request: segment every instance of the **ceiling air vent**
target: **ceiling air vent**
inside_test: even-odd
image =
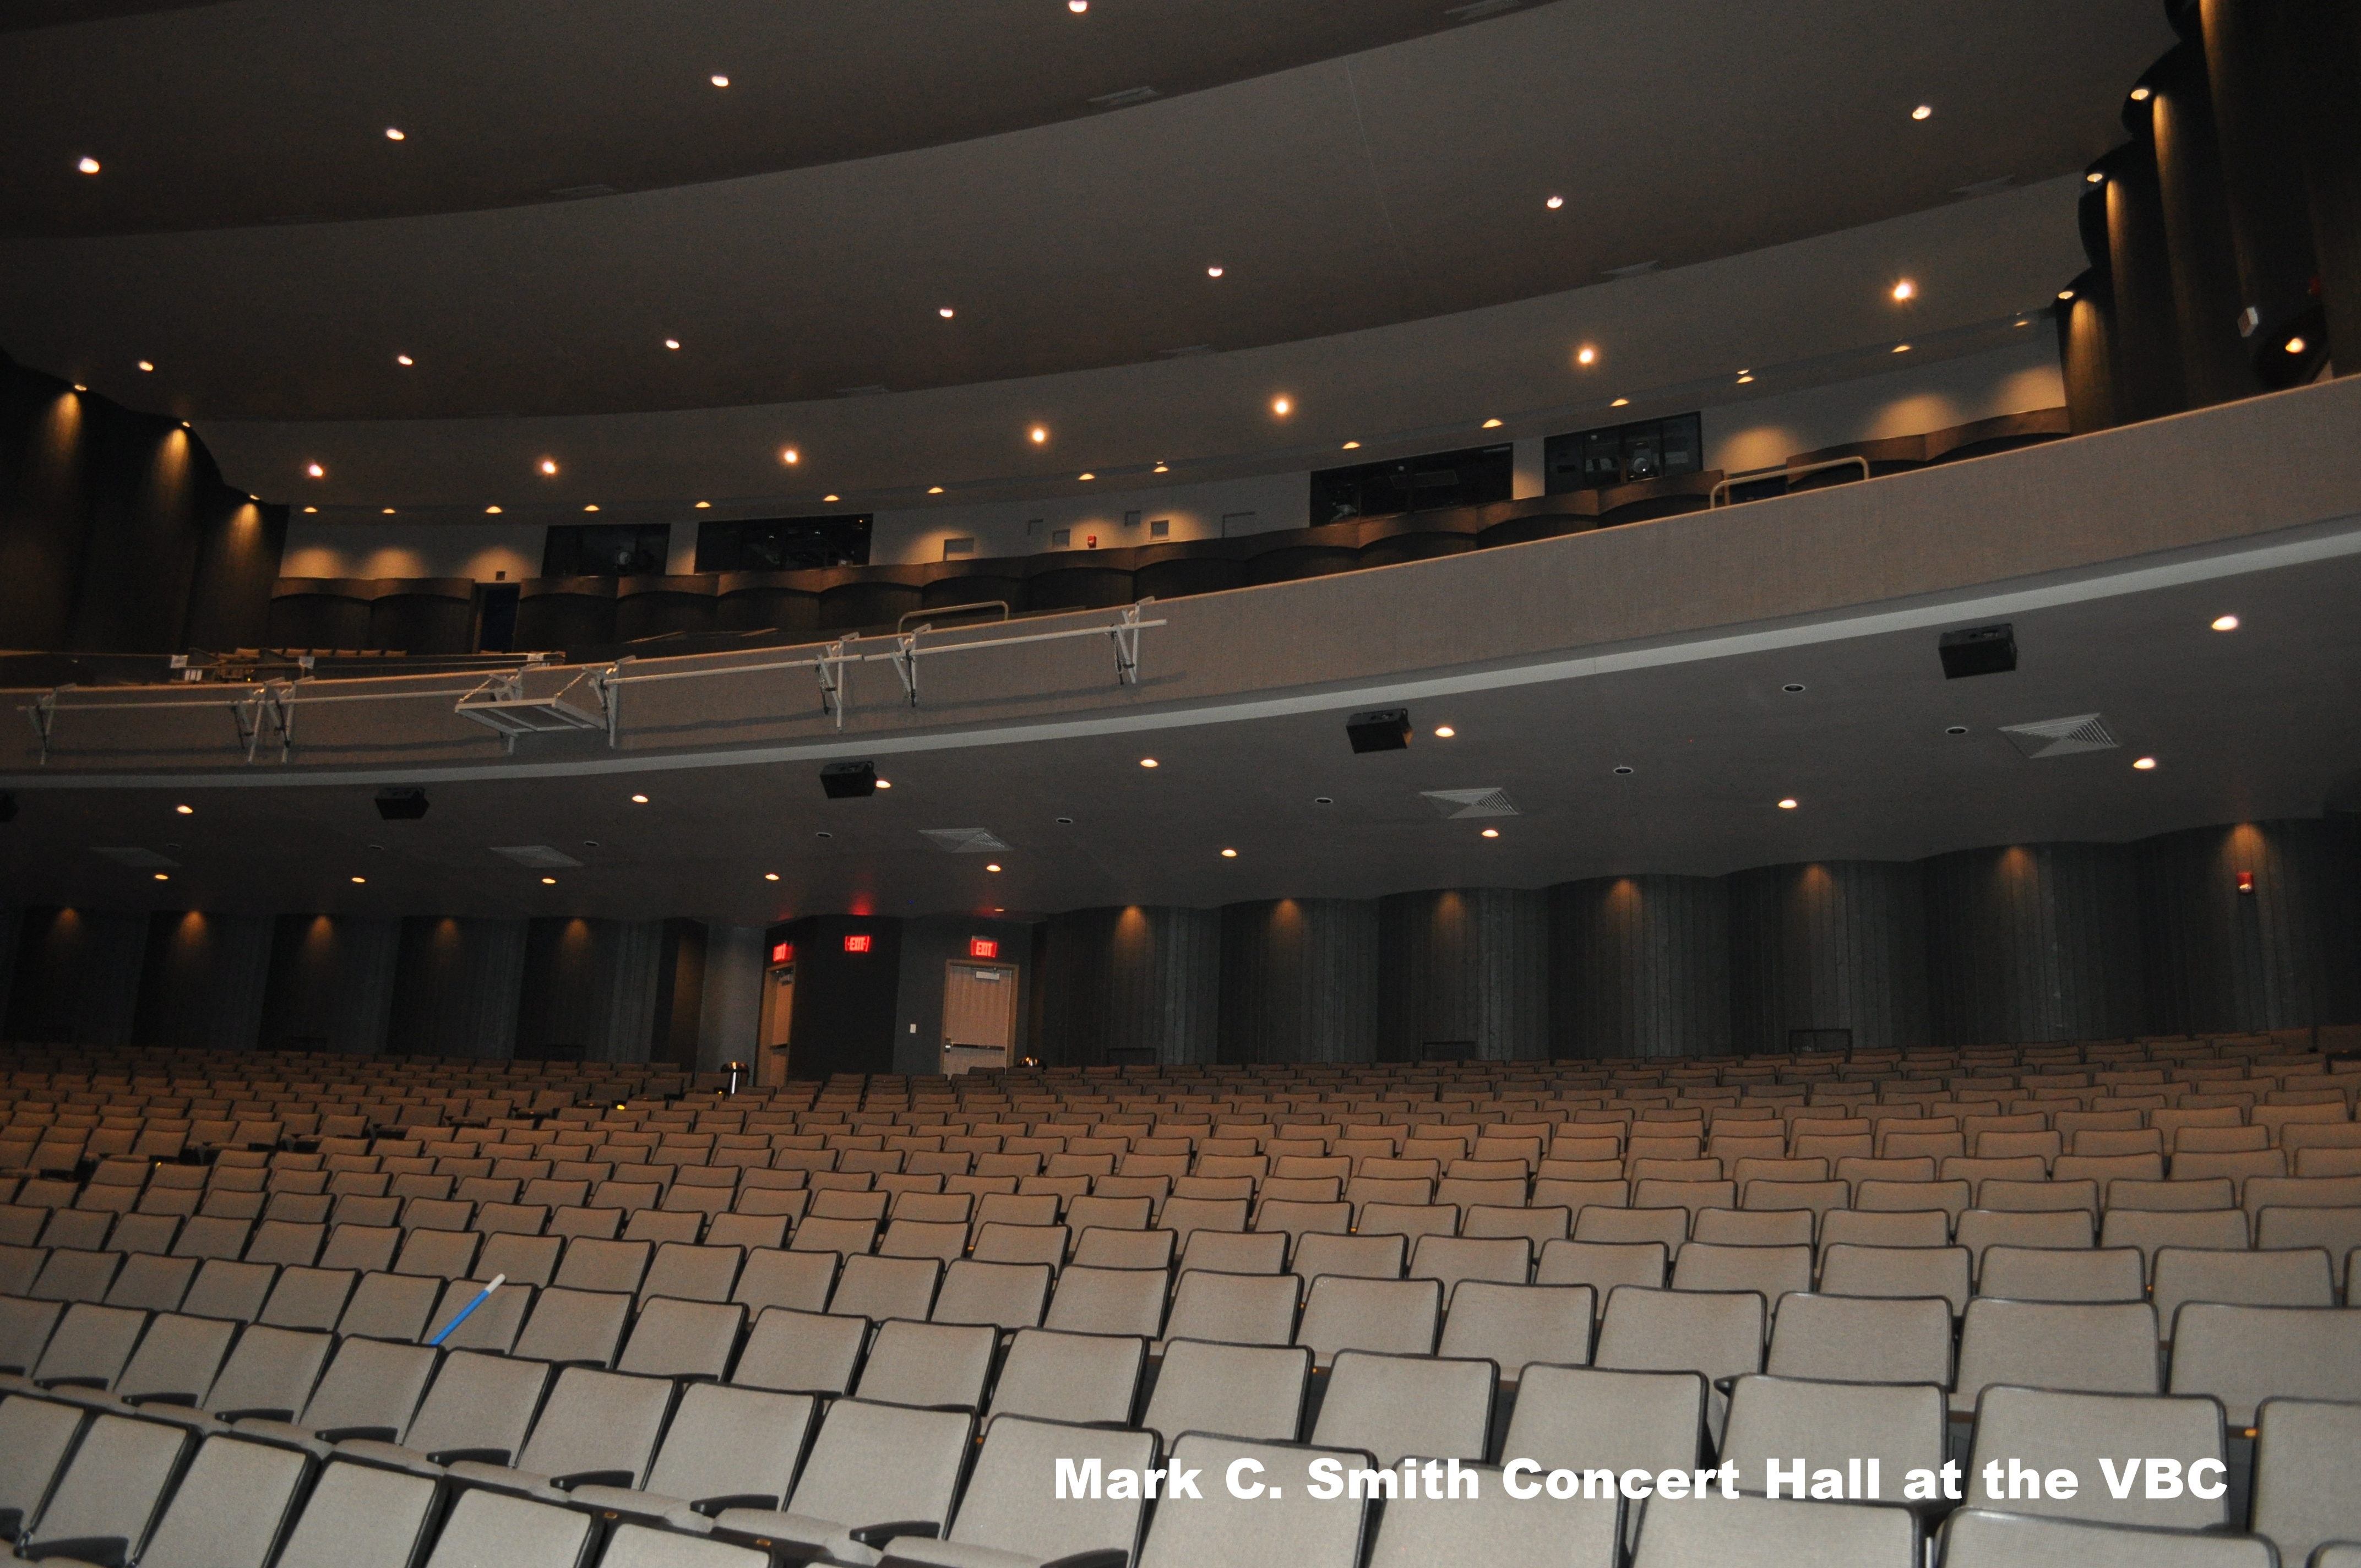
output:
[[[544,870],[580,867],[584,862],[545,845],[491,847],[491,851],[527,868]]]
[[[922,835],[931,840],[939,849],[950,853],[986,853],[1009,850],[1010,846],[987,828],[979,827],[941,829],[921,830]]]
[[[2001,728],[2003,732],[2029,759],[2041,759],[2115,749],[2120,744],[2104,725],[2100,714],[2094,713]]]
[[[1142,85],[1093,97],[1087,101],[1091,107],[1102,110],[1118,109],[1154,100],[1159,96],[1159,91],[1150,86]]]
[[[1521,815],[1502,787],[1489,786],[1479,788],[1420,792],[1443,817],[1455,819],[1492,817],[1511,817]]]

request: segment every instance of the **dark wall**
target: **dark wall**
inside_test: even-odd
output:
[[[1967,850],[1920,862],[1925,886],[1930,1035],[1935,1044],[1954,1045],[2115,1037],[2143,1031],[2147,999],[2134,850],[2124,845],[2056,844]]]
[[[503,1058],[514,1054],[526,943],[525,922],[416,916],[401,921],[395,968],[394,997],[387,1036],[389,1052]]]
[[[1466,1057],[1499,1060],[1539,1059],[1547,1054],[1549,901],[1546,893],[1508,889],[1448,889],[1392,895],[1378,901],[1378,1058],[1388,1061]]]
[[[664,921],[658,959],[653,1036],[648,1059],[673,1063],[693,1072],[697,1066],[705,980],[707,930],[704,923],[682,918]]]
[[[1375,902],[1326,899],[1285,899],[1230,905],[1221,911],[1219,1057],[1223,1062],[1365,1061],[1374,1059],[1378,1036],[1378,914]]]
[[[1828,1032],[1845,1031],[1855,1047],[1916,1045],[1927,1039],[1924,913],[1918,868],[1911,863],[1826,861],[1753,869],[1727,877],[1730,900],[1731,1028],[1733,1048],[1745,1053],[1787,1049],[1801,1031],[1833,1038]]]
[[[693,1065],[696,1013],[676,1021],[663,1009],[668,929],[673,933],[674,981],[677,985],[678,930],[664,921],[629,921],[555,916],[527,923],[513,1047],[518,1057],[601,1061],[647,1061],[657,1043],[677,1026],[688,1030]],[[698,983],[701,988],[701,945],[697,951]]]
[[[1044,1029],[1047,1061],[1056,1064],[1093,1064],[1129,1058],[1175,1064],[1216,1060],[1221,989],[1222,918],[1218,911],[1128,905],[1054,915],[1049,922]]]
[[[272,916],[159,911],[149,916],[133,1037],[139,1047],[226,1050],[253,1048],[258,1043],[274,923]]]
[[[1653,1057],[1728,1050],[1730,1039],[1729,892],[1722,878],[1651,875],[1597,879],[1552,888],[1551,1055],[1562,1057]]]
[[[148,941],[148,918],[145,915],[50,907],[25,909],[20,918],[6,1024],[9,1038],[95,1045],[124,1045],[131,1042]]]
[[[261,504],[225,485],[202,443],[177,422],[129,410],[0,358],[0,648],[167,653],[198,643],[220,647],[258,644],[285,533],[286,508]]]
[[[268,1048],[326,1050],[353,1054],[374,1054],[385,1047],[402,923],[399,919],[324,915],[284,915],[275,922],[260,1033],[261,1042]]]
[[[2271,822],[2201,828],[2145,840],[2137,846],[2138,899],[2149,986],[2148,1028],[2159,1032],[2257,1030],[2361,1020],[2361,850],[2352,817]],[[2237,892],[2240,872],[2253,872],[2254,892]]]
[[[970,958],[969,941],[979,937],[1000,944],[995,962],[1016,966],[1018,990],[1013,1058],[1019,1058],[1034,1048],[1038,1036],[1033,1020],[1037,973],[1033,957],[1033,924],[960,915],[939,915],[903,920],[895,1015],[893,1032],[895,1072],[930,1073],[939,1071],[947,964]]]
[[[765,936],[766,945],[792,942],[795,954],[795,992],[788,1046],[790,1075],[797,1079],[824,1079],[834,1074],[889,1073],[895,1070],[895,1031],[903,932],[900,919],[848,916],[815,916],[773,927]],[[872,945],[866,953],[847,953],[843,939],[851,934],[867,934]]]

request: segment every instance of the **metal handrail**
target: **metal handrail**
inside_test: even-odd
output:
[[[998,609],[1001,612],[1001,620],[1005,623],[1012,618],[1013,611],[1007,601],[994,600],[922,609],[906,612],[897,620],[895,631],[898,636],[906,630],[907,624],[915,616],[950,616],[968,611]],[[931,627],[920,627],[920,630],[931,630]]]
[[[1709,494],[1709,510],[1729,504],[1726,492],[1733,486],[1777,475],[1791,477],[1835,467],[1856,464],[1860,466],[1861,477],[1864,480],[1872,477],[1871,465],[1866,457],[1856,455],[1795,466],[1780,465],[1728,475],[1715,485]]]

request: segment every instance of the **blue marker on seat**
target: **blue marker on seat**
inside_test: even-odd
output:
[[[426,1343],[431,1347],[438,1346],[479,1307],[505,1283],[505,1274],[494,1277],[474,1299],[447,1324]]]

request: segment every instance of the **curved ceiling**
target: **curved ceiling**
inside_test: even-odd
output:
[[[1096,0],[1080,16],[1060,0],[726,0],[687,8],[650,0],[500,0],[369,6],[269,0],[185,6],[51,0],[52,25],[0,37],[0,264],[16,284],[0,302],[0,340],[16,357],[140,406],[210,421],[478,421],[740,408],[1016,380],[1346,334],[1578,290],[1647,263],[1667,270],[1873,225],[2073,171],[2117,140],[2120,93],[2172,38],[2150,0],[1940,0],[1902,8],[1882,0],[1566,0],[1521,5],[1408,0],[1251,6],[1235,0]],[[1811,281],[1763,269],[1753,303],[1773,316],[1806,312]],[[914,466],[936,462],[916,408],[886,419]],[[1850,323],[1828,323],[1807,353],[1859,347]],[[1092,98],[1144,85],[1157,99],[1103,112]],[[448,422],[415,433],[425,464]]]

